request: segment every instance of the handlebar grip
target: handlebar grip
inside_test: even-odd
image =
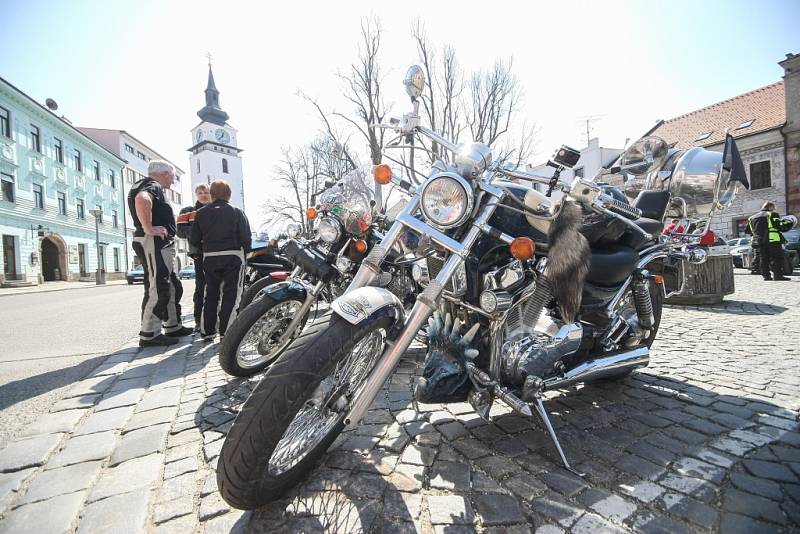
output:
[[[640,218],[642,214],[641,210],[628,204],[615,199],[605,194],[600,194],[599,198],[605,208],[621,216],[634,220]]]

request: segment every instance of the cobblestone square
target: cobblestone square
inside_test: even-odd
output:
[[[720,305],[707,307],[667,306],[648,367],[620,381],[585,385],[549,395],[546,404],[568,456],[583,478],[564,470],[540,420],[516,416],[500,402],[492,408],[493,423],[482,422],[466,404],[418,405],[409,398],[423,355],[409,352],[359,427],[340,436],[311,476],[284,499],[250,513],[231,510],[218,494],[214,470],[222,443],[240,406],[258,379],[231,379],[218,367],[215,344],[205,345],[198,340],[162,350],[137,348],[135,339],[106,358],[62,400],[0,453],[0,532],[145,532],[420,532],[424,533],[493,532],[796,532],[800,525],[800,280],[769,283],[737,271],[736,292]]]

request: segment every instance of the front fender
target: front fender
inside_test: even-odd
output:
[[[392,324],[387,333],[388,338],[395,338],[402,328],[405,321],[405,311],[402,304],[398,298],[388,290],[383,288],[369,286],[359,288],[349,292],[336,299],[331,305],[332,310],[339,316],[354,325],[361,325],[370,323],[387,316],[393,319]]]
[[[284,281],[269,285],[262,289],[256,297],[259,298],[264,295],[269,295],[272,299],[277,301],[294,300],[305,301],[307,294],[307,290],[304,285],[296,281]]]

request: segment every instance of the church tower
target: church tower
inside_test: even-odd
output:
[[[232,192],[230,203],[244,210],[242,162],[240,155],[241,150],[237,144],[237,130],[228,124],[228,114],[219,107],[219,92],[216,87],[210,62],[209,64],[207,87],[205,91],[205,105],[197,114],[202,121],[191,130],[192,144],[190,150],[190,174],[193,194],[195,186],[201,183],[209,184],[215,180],[222,179],[229,183]]]

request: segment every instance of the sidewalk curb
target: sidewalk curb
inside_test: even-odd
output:
[[[73,282],[77,284],[87,284],[85,285],[80,285],[76,287],[65,287],[31,290],[20,290],[19,292],[11,293],[4,293],[0,292],[0,298],[10,296],[26,295],[31,294],[55,292],[73,290],[90,289],[102,287],[107,287],[121,285],[119,286],[129,285],[126,283],[109,283],[101,285],[92,284],[87,282]],[[10,288],[4,288],[0,290],[8,289],[12,291],[18,291]],[[113,281],[116,282],[126,282],[124,281]]]

